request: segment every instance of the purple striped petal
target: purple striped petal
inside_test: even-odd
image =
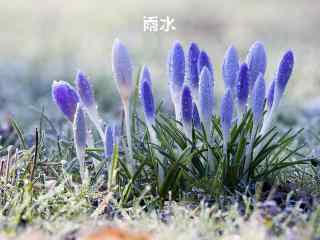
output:
[[[185,70],[185,58],[183,49],[181,44],[177,41],[176,41],[173,46],[169,54],[169,61],[168,65],[169,77],[169,84],[171,93],[174,98],[175,99],[180,96],[183,86],[184,82]]]
[[[200,74],[199,93],[199,108],[201,121],[207,124],[211,119],[213,115],[214,107],[214,82],[212,74],[207,67],[204,67]]]
[[[274,99],[275,87],[275,80],[273,80],[269,88],[267,98],[267,106],[269,110],[272,108],[273,103]]]
[[[201,51],[199,56],[198,63],[198,72],[201,73],[202,69],[205,67],[209,68],[208,69],[211,73],[213,76],[213,67],[210,59],[208,55],[205,51]]]
[[[232,125],[233,109],[233,103],[232,94],[230,89],[228,89],[225,94],[222,98],[221,103],[221,108],[220,112],[221,120],[221,125],[224,135],[225,139],[228,136],[230,129]]]
[[[124,44],[122,43],[117,39],[116,39],[113,44],[112,53],[112,69],[120,95],[123,100],[127,100],[130,96],[133,89],[132,76],[132,64],[130,56],[128,51]]]
[[[105,158],[109,158],[111,157],[113,153],[114,143],[114,128],[110,126],[109,126],[107,127],[106,128],[105,133],[104,150]]]
[[[276,78],[276,84],[277,88],[279,91],[280,95],[283,95],[284,92],[289,79],[292,73],[294,65],[294,56],[292,51],[290,50],[286,52],[282,58],[279,65]]]
[[[235,90],[237,77],[239,70],[239,59],[237,51],[235,48],[236,47],[230,46],[232,47],[229,47],[225,55],[223,64],[222,69],[222,74],[226,89],[228,88],[232,89],[233,92]]]
[[[264,107],[265,99],[265,93],[266,89],[265,86],[265,82],[262,74],[259,74],[259,75],[255,83],[252,94],[252,105],[253,119],[255,124],[258,124],[261,120],[263,116]]]
[[[87,76],[81,71],[78,71],[76,75],[75,82],[76,87],[82,103],[84,103],[82,104],[88,108],[89,108],[95,105],[94,93],[93,92],[91,85],[88,80]]]
[[[193,103],[193,123],[195,128],[197,129],[201,129],[201,123],[199,114],[198,109],[196,103]]]
[[[188,56],[188,78],[190,82],[190,86],[193,92],[194,91],[198,91],[199,87],[199,79],[198,64],[198,60],[200,52],[198,45],[195,43],[191,43],[189,47]]]
[[[260,72],[263,76],[265,73],[267,64],[267,60],[266,53],[264,45],[260,42],[255,42],[251,47],[249,50],[246,61],[249,69],[250,92],[253,88],[256,80]]]
[[[249,90],[249,83],[248,68],[246,63],[243,63],[240,67],[237,83],[237,95],[238,105],[242,108],[244,108],[246,105],[248,100]]]
[[[69,121],[73,122],[74,117],[79,99],[79,98],[75,90],[69,83],[62,81],[54,81],[52,85],[52,96],[54,101]]]
[[[191,92],[188,86],[186,86],[183,88],[181,100],[182,114],[182,121],[183,125],[190,125],[192,124],[193,112],[193,104],[192,99]]]
[[[150,73],[147,67],[145,66],[142,71],[140,82],[140,99],[143,106],[145,117],[148,122],[152,124],[154,123],[155,119],[155,111],[154,100],[151,85]]]
[[[82,108],[78,102],[74,122],[73,124],[75,143],[78,148],[82,149],[86,147],[87,139],[87,130],[86,125],[84,112],[82,109]]]
[[[151,75],[149,69],[146,65],[143,65],[143,66],[140,73],[140,84],[144,81],[149,81],[150,85],[151,86],[152,86]]]

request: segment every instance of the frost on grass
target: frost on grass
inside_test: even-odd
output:
[[[293,208],[290,213],[281,213],[272,216],[267,210],[262,207],[250,211],[250,215],[242,214],[240,216],[237,205],[232,206],[226,211],[221,211],[217,206],[207,207],[201,204],[195,209],[172,202],[159,214],[155,211],[146,212],[143,208],[137,207],[120,211],[122,216],[111,220],[107,220],[102,218],[88,219],[84,217],[76,220],[70,221],[65,220],[47,223],[54,235],[49,235],[47,231],[41,230],[35,226],[20,234],[20,240],[27,236],[41,236],[41,239],[68,239],[73,238],[88,239],[102,239],[113,236],[115,231],[120,232],[122,236],[129,240],[136,240],[157,239],[161,240],[174,239],[180,240],[235,239],[255,239],[259,240],[272,239],[310,239],[315,236],[317,229],[313,224],[313,220],[306,221],[306,216]],[[314,215],[309,219],[314,219]],[[101,238],[93,238],[98,236]]]
[[[12,147],[2,147],[1,151],[5,157],[0,163],[0,181],[1,231],[7,234],[20,232],[20,228],[27,225],[39,229],[39,234],[48,234],[49,238],[65,239],[84,235],[100,226],[110,225],[132,231],[142,231],[156,239],[264,239],[270,236],[284,238],[303,235],[316,234],[317,211],[313,214],[301,211],[309,208],[299,206],[299,196],[292,201],[290,190],[281,199],[287,201],[281,207],[277,205],[266,206],[255,197],[257,184],[261,182],[284,183],[309,176],[313,180],[311,161],[317,163],[317,158],[311,157],[298,137],[300,131],[279,129],[272,121],[292,72],[294,60],[292,51],[286,52],[281,60],[270,91],[266,94],[265,84],[266,56],[264,46],[258,42],[251,47],[245,64],[233,46],[228,49],[222,66],[225,91],[220,101],[215,101],[214,81],[222,81],[214,75],[214,63],[202,48],[192,42],[186,60],[182,44],[176,40],[168,55],[168,94],[172,101],[172,109],[165,108],[154,100],[151,69],[144,67],[140,74],[140,82],[133,83],[134,69],[128,49],[120,40],[115,40],[112,51],[112,69],[124,112],[124,119],[100,119],[94,93],[88,78],[80,71],[76,77],[76,89],[65,81],[53,82],[52,89],[53,100],[68,121],[64,129],[73,121],[73,134],[55,129],[55,124],[43,114],[40,124],[28,146],[23,132],[18,123],[11,121],[12,127],[16,133],[16,144]],[[250,196],[249,204],[243,200],[229,201],[229,197],[238,196]],[[51,131],[44,131],[43,126],[44,122],[52,127]]]

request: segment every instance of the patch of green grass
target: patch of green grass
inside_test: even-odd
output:
[[[302,174],[312,168],[310,164],[301,169],[298,164],[304,164],[310,160],[305,158],[296,139],[297,133],[283,132],[273,129],[264,136],[256,136],[254,147],[261,150],[254,155],[249,175],[243,171],[243,160],[246,154],[241,143],[244,134],[250,134],[252,127],[251,113],[248,113],[241,123],[233,127],[228,148],[228,156],[223,154],[222,137],[218,118],[213,119],[214,146],[208,143],[205,131],[193,129],[192,139],[187,138],[181,128],[179,123],[162,114],[159,115],[155,129],[160,143],[152,143],[142,120],[135,113],[134,156],[140,164],[133,176],[126,169],[125,149],[123,145],[116,145],[110,169],[106,169],[106,160],[101,156],[102,148],[87,148],[86,164],[90,170],[91,181],[89,185],[80,184],[79,167],[70,133],[59,137],[52,131],[43,131],[54,126],[43,114],[32,145],[28,147],[23,132],[16,122],[14,126],[16,134],[16,152],[12,150],[8,156],[9,146],[3,146],[1,151],[5,161],[9,156],[11,163],[8,175],[2,173],[0,186],[1,228],[3,232],[13,233],[26,226],[35,225],[52,232],[52,226],[61,222],[85,219],[99,219],[105,216],[112,219],[116,216],[126,215],[131,219],[137,219],[136,213],[142,214],[144,221],[157,221],[166,212],[167,204],[177,204],[172,200],[176,200],[182,205],[199,204],[201,199],[196,195],[200,192],[209,199],[218,201],[210,209],[200,205],[202,210],[183,210],[191,213],[196,212],[200,214],[197,218],[215,211],[219,212],[221,218],[226,214],[236,214],[239,222],[245,221],[236,210],[228,210],[225,214],[218,209],[229,208],[229,204],[219,203],[222,199],[232,196],[239,191],[246,192],[248,184],[257,181],[268,181],[272,183],[279,183],[296,172]],[[212,151],[218,163],[216,172],[208,172],[207,151]],[[160,157],[165,160],[165,180],[160,184],[157,169]],[[221,230],[213,218],[204,226],[200,225],[196,232],[211,225],[215,226],[207,234],[215,234]],[[240,229],[235,226],[230,228],[236,232]],[[262,226],[264,234],[269,229]],[[178,206],[172,207],[170,211],[175,211]],[[253,215],[251,211],[243,215]],[[152,215],[160,211],[156,218]],[[102,205],[107,198],[108,204]],[[263,138],[272,140],[263,142]],[[191,216],[185,216],[188,222]],[[200,219],[199,224],[206,222]],[[289,170],[282,170],[285,166]],[[227,225],[223,225],[222,232]]]

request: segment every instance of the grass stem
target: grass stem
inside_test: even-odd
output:
[[[128,159],[127,164],[128,162],[128,167],[131,173],[133,173],[134,169],[135,169],[136,165],[135,161],[133,157],[132,142],[131,130],[130,123],[130,113],[129,102],[128,100],[124,100],[123,102],[125,119],[126,130],[127,142],[128,155]]]

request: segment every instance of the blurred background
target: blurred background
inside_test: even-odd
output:
[[[93,84],[100,109],[103,113],[116,112],[119,107],[119,100],[111,72],[111,49],[114,38],[118,37],[126,44],[132,54],[136,75],[141,64],[146,64],[150,67],[158,101],[168,99],[166,68],[166,62],[168,51],[174,40],[180,40],[186,48],[191,41],[197,42],[211,57],[214,65],[217,97],[223,93],[223,83],[220,71],[224,53],[229,45],[233,44],[239,51],[242,60],[244,60],[250,45],[257,39],[265,44],[268,56],[268,62],[266,80],[270,83],[282,54],[289,48],[293,49],[296,57],[296,63],[293,76],[289,83],[285,99],[292,106],[302,106],[315,103],[320,89],[319,49],[320,37],[320,1],[314,0],[270,0],[266,1],[240,0],[220,1],[216,0],[196,1],[178,0],[174,1],[124,0],[109,1],[65,0],[44,1],[34,0],[12,0],[8,1],[0,0],[0,119],[4,118],[5,113],[10,112],[24,125],[31,125],[38,116],[35,110],[43,107],[48,116],[58,118],[63,117],[51,101],[51,84],[53,80],[64,80],[72,82],[77,69],[81,69],[89,75]],[[143,32],[143,16],[174,17],[175,31]]]

